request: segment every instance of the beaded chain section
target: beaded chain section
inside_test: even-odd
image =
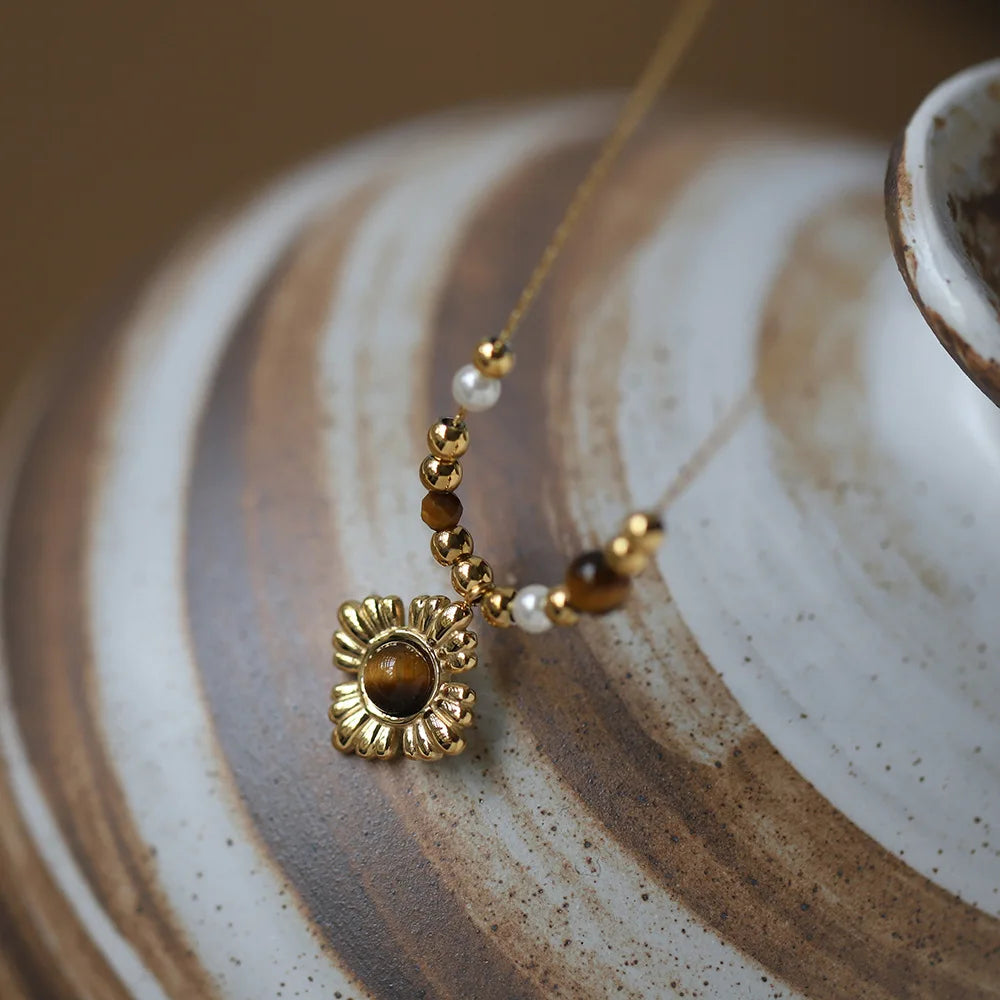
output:
[[[398,597],[372,596],[340,605],[334,641],[334,663],[353,678],[334,687],[329,716],[334,725],[332,743],[338,750],[376,760],[404,756],[431,761],[465,749],[464,730],[473,722],[474,691],[453,678],[477,665],[478,636],[470,628],[477,603],[487,624],[500,628],[515,626],[531,634],[575,624],[582,614],[600,615],[620,607],[628,598],[632,578],[644,570],[665,536],[660,513],[632,512],[603,549],[584,553],[570,563],[563,582],[551,587],[535,584],[515,589],[496,585],[490,563],[474,552],[473,537],[461,523],[463,505],[455,492],[462,480],[461,460],[470,445],[466,415],[488,409],[499,400],[502,379],[511,373],[516,358],[510,344],[578,221],[626,143],[691,45],[712,0],[684,0],[626,101],[616,123],[574,194],[499,334],[478,344],[472,362],[456,371],[451,389],[459,411],[434,423],[428,431],[429,454],[420,465],[420,479],[427,492],[421,504],[422,521],[432,530],[431,551],[436,561],[449,569],[458,601],[442,596],[417,596],[406,610]],[[697,456],[667,491],[679,492],[697,463]]]

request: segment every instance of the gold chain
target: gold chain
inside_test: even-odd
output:
[[[505,345],[512,339],[547,278],[581,216],[617,159],[623,148],[686,53],[711,6],[712,0],[684,0],[675,16],[668,25],[650,59],[626,101],[613,130],[606,138],[599,153],[575,190],[565,211],[496,340],[501,345]]]
[[[515,622],[514,607],[521,600],[522,627],[534,632],[552,624],[571,625],[581,613],[602,613],[620,605],[627,595],[631,577],[643,571],[664,536],[662,516],[654,512],[634,512],[602,551],[585,553],[570,564],[564,584],[546,590],[537,584],[517,592],[512,588],[496,586],[490,563],[475,553],[472,535],[459,523],[464,509],[454,492],[462,480],[461,459],[468,449],[467,406],[474,411],[487,409],[499,399],[500,380],[511,372],[515,358],[508,342],[515,336],[580,219],[621,154],[624,147],[691,46],[712,5],[712,0],[678,0],[678,7],[587,172],[576,187],[559,221],[499,334],[478,344],[473,363],[456,372],[452,391],[460,405],[456,417],[439,419],[428,431],[429,454],[420,466],[420,478],[427,491],[420,516],[435,533],[430,549],[438,563],[452,568],[452,584],[462,601],[482,604],[483,615],[490,624],[507,627]],[[678,498],[737,427],[746,407],[742,407],[710,434],[674,479],[663,498],[665,508]],[[541,591],[545,591],[544,606],[539,604]]]
[[[667,26],[648,62],[629,95],[610,134],[605,139],[597,156],[575,190],[566,209],[495,341],[505,346],[514,336],[549,275],[557,259],[595,193],[607,176],[623,148],[677,68],[690,47],[711,8],[712,0],[683,0],[679,10]],[[694,451],[662,494],[656,507],[664,513],[674,504],[703,470],[713,455],[728,441],[748,412],[750,401],[748,394],[743,394]]]

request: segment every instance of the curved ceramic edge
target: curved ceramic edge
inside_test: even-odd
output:
[[[936,88],[921,104],[890,154],[885,186],[886,216],[896,262],[914,300],[939,340],[970,378],[995,403],[1000,406],[1000,289],[994,279],[1000,263],[992,258],[984,275],[982,258],[999,252],[995,242],[984,242],[982,233],[969,233],[962,206],[973,198],[987,203],[991,216],[997,212],[1000,195],[1000,60],[994,60],[961,72]],[[1000,228],[1000,219],[990,219],[990,229]]]

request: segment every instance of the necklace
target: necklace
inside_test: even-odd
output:
[[[489,625],[501,628],[516,626],[531,634],[575,624],[583,614],[599,615],[615,610],[627,600],[633,578],[645,569],[664,537],[663,516],[712,449],[712,440],[705,441],[659,501],[656,512],[633,512],[603,549],[585,553],[571,561],[563,583],[550,587],[534,583],[517,589],[496,585],[491,565],[474,551],[473,535],[460,524],[464,508],[455,491],[462,481],[461,460],[469,447],[468,414],[491,408],[500,398],[501,382],[514,368],[515,356],[510,344],[581,216],[624,147],[692,43],[712,0],[685,0],[672,22],[668,25],[599,152],[575,192],[499,334],[478,344],[472,363],[458,369],[451,386],[458,413],[434,422],[428,432],[429,453],[418,470],[426,493],[421,506],[421,518],[433,532],[430,549],[435,561],[448,569],[457,600],[441,595],[415,597],[406,609],[400,597],[375,595],[341,604],[333,640],[335,665],[354,678],[333,688],[329,717],[334,726],[332,744],[339,750],[373,760],[404,756],[430,761],[462,752],[466,745],[464,730],[473,723],[474,690],[453,678],[477,666],[478,636],[471,628],[476,605]]]

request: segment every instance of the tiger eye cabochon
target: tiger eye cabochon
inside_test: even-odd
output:
[[[329,745],[330,636],[338,603],[348,594],[444,592],[447,572],[428,558],[417,476],[426,422],[447,409],[450,375],[503,317],[615,110],[612,103],[589,101],[433,120],[365,141],[292,176],[174,250],[86,336],[72,362],[27,394],[5,423],[0,814],[0,996],[19,997],[476,997],[986,997],[1000,994],[996,788],[1000,537],[991,531],[998,467],[982,460],[996,416],[926,332],[890,262],[879,195],[885,151],[725,120],[665,113],[643,130],[580,230],[518,342],[519,363],[496,410],[472,421],[463,518],[501,579],[556,580],[570,557],[606,537],[626,512],[655,498],[731,404],[738,409],[708,464],[670,514],[670,538],[621,611],[540,637],[484,629],[476,731],[466,754],[437,766],[373,765],[337,755]]]

